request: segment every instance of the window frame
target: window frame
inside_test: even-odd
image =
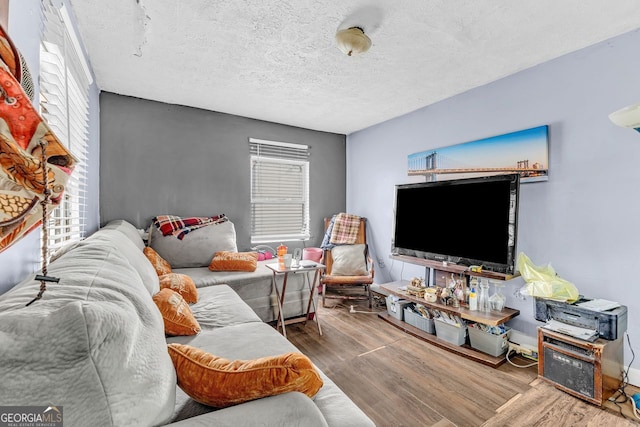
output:
[[[43,28],[40,42],[39,105],[41,115],[63,145],[67,148],[77,161],[59,205],[50,214],[48,225],[48,236],[43,236],[47,241],[49,254],[69,242],[78,241],[86,237],[87,212],[88,160],[90,109],[90,89],[93,79],[85,56],[65,5],[58,8],[49,0],[44,0],[41,4],[43,19]]]
[[[306,145],[250,138],[250,185],[251,225],[250,236],[252,245],[277,242],[305,241],[310,239],[310,223],[309,214],[310,192],[309,171],[310,167],[309,154],[309,146]],[[258,181],[270,173],[277,175],[277,169],[292,166],[300,168],[301,181],[289,181],[293,185],[291,193],[280,193],[282,187],[278,187],[278,194],[274,194],[273,189],[256,190],[258,186],[262,186]],[[285,223],[281,226],[274,226],[282,217],[297,215],[295,221]],[[257,175],[259,165],[269,166],[274,170]],[[281,207],[288,206],[299,206],[299,211],[296,215],[295,208],[290,210]],[[279,175],[280,179],[286,182],[291,176]],[[260,207],[264,213],[259,213]],[[278,176],[272,178],[277,180]]]

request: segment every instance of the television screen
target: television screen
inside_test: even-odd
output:
[[[456,179],[443,181],[398,185],[395,192],[394,223],[392,253],[463,265],[482,265],[484,269],[502,273],[513,274],[515,267],[515,259],[519,186],[519,174],[509,174],[474,178]]]

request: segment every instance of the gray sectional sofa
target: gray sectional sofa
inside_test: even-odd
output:
[[[231,287],[224,284],[199,287],[199,301],[190,307],[203,330],[195,336],[165,337],[162,317],[152,298],[159,290],[157,274],[142,252],[144,244],[137,230],[126,221],[114,221],[91,236],[59,253],[49,267],[49,275],[60,278],[59,283],[50,283],[42,299],[25,306],[37,294],[40,284],[31,276],[0,297],[0,406],[37,405],[56,406],[62,410],[65,426],[147,426],[168,424],[210,426],[374,426],[373,422],[320,370],[323,386],[312,399],[299,392],[290,392],[250,401],[222,409],[216,409],[195,402],[178,388],[175,369],[167,351],[167,342],[188,344],[227,359],[249,359],[299,351],[271,326],[263,321]],[[252,286],[249,280],[245,285],[237,284],[238,289]]]
[[[256,271],[250,272],[242,272],[210,271],[208,267],[215,251],[237,251],[235,227],[231,220],[220,224],[201,228],[188,233],[181,241],[172,235],[164,236],[151,224],[148,230],[148,245],[172,266],[173,272],[190,275],[199,289],[214,285],[227,284],[249,305],[264,322],[271,322],[278,318],[277,296],[272,284],[272,271],[265,266],[276,260],[259,261]],[[313,273],[305,272],[299,272],[289,275],[287,282],[286,296],[283,307],[284,318],[296,317],[306,314],[309,292],[309,281],[313,279]],[[110,226],[124,222],[119,220],[111,222]]]

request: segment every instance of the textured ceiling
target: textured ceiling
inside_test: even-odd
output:
[[[640,27],[640,3],[636,0],[429,0],[363,1],[299,0],[277,1],[251,0],[164,0],[70,0],[100,89],[109,92],[211,110],[317,130],[347,134],[401,115],[570,52]],[[365,54],[349,57],[336,48],[334,37],[336,29],[360,25],[372,39],[372,48]]]

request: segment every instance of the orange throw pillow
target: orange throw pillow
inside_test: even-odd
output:
[[[215,356],[200,349],[187,345],[172,343],[167,346],[177,374],[178,386],[194,400],[205,405],[221,408],[260,398],[297,390],[312,398],[323,385],[322,379],[310,360],[303,354],[294,352],[251,360],[230,360]]]
[[[256,252],[240,252],[220,251],[215,253],[209,267],[210,271],[246,271],[251,272],[255,271],[257,267],[258,253]]]
[[[172,272],[171,265],[165,260],[152,248],[147,246],[143,250],[143,252],[147,258],[151,263],[155,269],[158,276],[161,276]]]
[[[153,296],[153,299],[160,311],[164,320],[165,334],[173,336],[184,335],[195,335],[199,333],[201,329],[189,306],[182,296],[169,288],[165,288]]]
[[[181,295],[187,303],[196,303],[198,299],[198,294],[196,286],[192,278],[186,274],[174,273],[169,273],[159,277],[160,289],[169,288]]]

